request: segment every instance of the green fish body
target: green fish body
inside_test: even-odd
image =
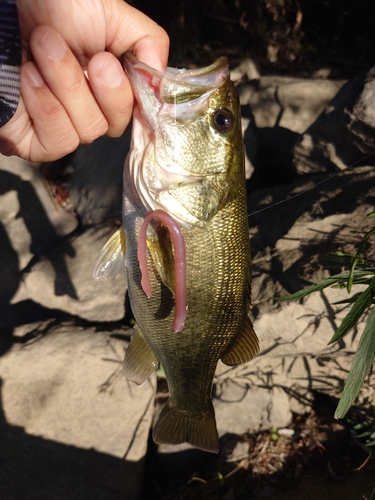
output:
[[[250,305],[251,260],[247,220],[243,149],[238,96],[229,76],[227,61],[223,57],[207,68],[199,70],[169,70],[162,74],[137,61],[132,54],[126,54],[124,64],[135,94],[136,102],[133,121],[132,145],[124,170],[123,232],[119,231],[104,248],[94,273],[95,279],[105,279],[121,272],[121,262],[116,266],[124,254],[130,300],[136,324],[124,361],[125,375],[139,385],[155,370],[160,362],[164,369],[171,396],[163,409],[154,428],[153,437],[156,442],[175,444],[185,442],[207,451],[218,452],[219,442],[211,396],[213,378],[219,358],[228,366],[248,362],[258,353],[258,340],[249,317]],[[148,289],[142,281],[146,277],[148,281]],[[144,258],[139,257],[143,248]]]

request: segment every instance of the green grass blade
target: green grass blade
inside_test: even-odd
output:
[[[373,308],[370,313],[363,333],[359,342],[357,350],[355,354],[352,366],[345,385],[343,393],[336,410],[335,414],[335,418],[343,418],[358,395],[366,376],[369,372],[375,357],[375,308]]]
[[[348,333],[355,325],[359,320],[364,311],[368,308],[371,303],[374,296],[375,284],[375,276],[371,281],[370,285],[363,291],[354,304],[331,339],[328,344],[329,345],[333,343]]]
[[[353,260],[350,268],[350,272],[347,284],[347,289],[348,293],[350,293],[353,285],[354,276],[354,272],[357,264],[358,264],[360,257],[361,256],[357,255],[356,256]]]
[[[345,299],[343,299],[339,301],[333,302],[333,305],[337,305],[353,303],[357,301],[360,296],[362,292],[358,292],[353,295],[352,296]]]
[[[324,279],[301,290],[292,294],[281,297],[274,297],[274,300],[281,301],[286,301],[299,299],[304,297],[310,294],[331,286],[340,281],[344,281],[348,279],[350,274],[349,272],[346,272],[334,275],[329,278]],[[355,279],[364,277],[368,276],[369,272],[365,271],[355,271],[353,275]]]
[[[337,279],[333,277],[319,281],[318,283],[309,286],[299,291],[289,295],[281,297],[275,297],[275,300],[282,301],[293,300],[302,298],[310,294],[323,289],[332,285],[337,282]]]
[[[371,437],[371,436],[373,432],[374,431],[371,430],[364,432],[358,435],[355,435],[356,440],[357,439],[360,439],[366,437]]]

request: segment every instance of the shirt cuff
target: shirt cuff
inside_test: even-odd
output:
[[[20,96],[20,68],[22,60],[22,54],[18,18],[18,14],[15,0],[0,0],[0,127],[6,124],[13,116],[17,108]]]

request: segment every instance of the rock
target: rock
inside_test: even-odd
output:
[[[33,257],[42,253],[44,249],[52,246],[64,236],[75,230],[78,225],[77,219],[63,210],[49,195],[43,182],[39,166],[16,157],[9,157],[0,156],[0,232],[1,244],[0,255],[2,266],[2,278],[0,282],[0,309],[4,309],[10,301],[17,301],[25,298],[21,278],[22,271],[29,263]],[[16,298],[17,292],[21,296]]]
[[[225,445],[219,450],[221,455],[223,451],[223,447],[225,447],[227,451],[225,458],[226,463],[237,463],[244,459],[248,458],[249,451],[250,445],[249,447],[249,442],[241,439],[240,436],[234,435],[228,435],[225,441]],[[222,445],[224,444],[222,441]]]
[[[260,78],[260,72],[259,67],[255,60],[250,59],[252,58],[247,58],[241,62],[238,66],[230,71],[230,77],[232,81],[236,82],[246,77],[249,81]]]
[[[3,382],[0,406],[1,461],[0,482],[1,498],[6,500],[54,498],[91,499],[139,499],[149,432],[152,420],[155,383],[154,375],[140,387],[128,382],[121,371],[125,343],[112,334],[82,328],[69,324],[62,324],[37,340],[29,343],[24,341],[30,333],[24,326],[16,331],[16,335],[23,343],[16,344],[7,354],[0,358],[0,378]],[[34,325],[34,337],[38,325]]]
[[[346,171],[322,184],[319,188],[304,192],[315,183],[303,178],[293,185],[257,193],[260,198],[251,202],[259,208],[266,202],[266,195],[274,201],[292,196],[291,200],[254,216],[250,219],[253,253],[253,284],[252,289],[253,311],[256,317],[255,328],[260,338],[261,354],[251,363],[250,368],[238,367],[233,371],[239,375],[249,372],[249,387],[265,386],[282,388],[292,398],[306,404],[306,396],[313,390],[324,391],[337,398],[342,390],[342,378],[346,378],[345,370],[349,369],[354,351],[360,335],[347,337],[327,348],[328,342],[350,307],[332,305],[346,296],[345,290],[328,289],[308,297],[301,302],[274,303],[272,298],[297,291],[310,283],[327,276],[328,271],[323,271],[318,260],[318,255],[331,254],[338,250],[348,253],[355,253],[363,234],[351,232],[352,228],[368,231],[374,224],[365,216],[374,209],[375,189],[372,182],[373,172],[372,167],[363,167],[351,171]],[[358,328],[359,333],[364,329],[363,319]],[[293,194],[304,193],[293,199]]]
[[[291,412],[289,407],[287,394],[278,387],[265,389],[258,384],[254,384],[251,376],[242,378],[237,376],[235,370],[230,370],[220,362],[216,371],[215,384],[215,393],[214,404],[219,435],[222,436],[228,433],[242,434],[262,423],[267,426],[283,426],[288,425],[291,419]],[[250,368],[246,365],[246,369]]]
[[[122,176],[126,156],[129,150],[130,140],[130,131],[117,140],[106,137],[99,138],[93,144],[86,146],[81,146],[74,154],[70,160],[74,170],[74,174],[69,187],[70,198],[81,223],[85,226],[102,224],[111,219],[120,219],[122,203]]]
[[[36,302],[48,308],[54,308],[82,318],[89,321],[107,322],[121,320],[125,313],[124,303],[127,286],[125,274],[116,279],[105,281],[95,281],[92,276],[95,265],[99,257],[100,252],[105,243],[117,228],[113,226],[108,225],[100,228],[91,228],[80,234],[75,234],[50,250],[36,263],[31,268],[24,278],[26,289],[30,297]]]
[[[375,159],[375,105],[375,66],[368,71],[364,71],[344,85],[318,118],[306,131],[302,137],[296,144],[294,148],[294,166],[299,173],[330,172],[347,167],[355,163],[359,165],[375,165]]]
[[[95,282],[91,276],[101,249],[106,241],[117,228],[121,221],[122,181],[123,164],[129,144],[129,135],[118,140],[102,138],[89,146],[79,148],[77,152],[61,161],[61,169],[65,171],[68,163],[72,163],[74,175],[67,192],[78,218],[64,210],[50,194],[48,181],[44,182],[40,167],[15,157],[11,158],[0,157],[0,234],[3,242],[0,253],[5,268],[0,286],[0,304],[2,324],[16,325],[15,314],[8,305],[11,301],[13,305],[27,302],[41,304],[44,308],[58,310],[81,317],[89,321],[116,321],[123,318],[126,287],[125,277],[109,282]],[[79,221],[82,227],[106,223],[96,230],[92,227],[86,232],[77,229]],[[45,165],[42,170],[47,173],[49,166]],[[25,275],[21,280],[23,271]]]
[[[12,219],[11,214],[15,215],[17,209],[17,217],[22,219],[32,239],[31,250],[33,254],[37,253],[45,246],[49,246],[60,237],[70,234],[78,225],[77,219],[62,209],[50,195],[44,183],[39,164],[32,163],[17,157],[5,157],[0,154],[0,174],[1,178],[0,187],[0,195],[14,191],[18,201],[18,208],[14,203],[8,212],[7,206],[3,204],[1,210],[7,212],[8,222]],[[43,224],[43,230],[40,229]]]
[[[246,177],[250,179],[248,190],[252,191],[262,187],[292,182],[295,177],[295,169],[293,165],[293,149],[300,136],[315,120],[338,91],[344,82],[323,80],[308,80],[286,77],[268,76],[238,86],[243,120],[244,139],[246,154]]]
[[[257,81],[242,85],[239,90],[242,105],[248,104],[251,108],[257,128],[272,127],[283,127],[299,134],[304,133],[309,126],[313,124],[316,119],[341,88],[345,82],[329,80],[316,80],[274,76],[263,76]],[[249,87],[253,92],[248,92]]]

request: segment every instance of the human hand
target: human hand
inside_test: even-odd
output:
[[[19,105],[12,119],[0,129],[0,152],[7,155],[17,155],[32,161],[52,161],[74,151],[79,144],[90,143],[98,137],[105,134],[111,137],[121,137],[131,118],[133,103],[133,95],[130,84],[117,58],[128,50],[132,50],[138,59],[161,71],[167,64],[169,40],[164,30],[141,12],[120,0],[17,0],[22,45],[21,90]],[[83,70],[87,70],[87,79]]]

